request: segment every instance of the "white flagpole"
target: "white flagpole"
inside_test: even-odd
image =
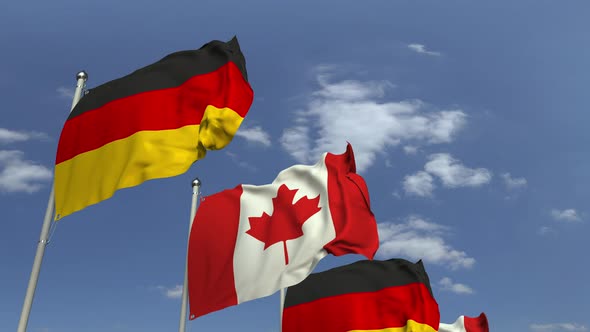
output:
[[[54,183],[51,184],[52,189],[49,198],[40,236],[27,290],[18,326],[18,332],[25,332],[27,327],[29,317],[36,288],[38,281],[41,265],[43,259],[45,248],[48,242],[48,237],[55,206],[54,205],[55,194],[54,191]],[[81,97],[82,91],[85,87],[85,83],[88,77],[87,72],[81,71],[76,76],[77,80],[77,84],[70,111],[71,112]]]
[[[187,311],[188,297],[188,291],[187,287],[188,279],[188,241],[187,242],[187,252],[185,264],[185,269],[184,282],[182,296],[182,300],[180,320],[179,327],[179,332],[185,332],[186,328]],[[197,177],[192,182],[193,193],[192,200],[190,215],[189,228],[189,240],[190,238],[190,234],[192,227],[193,221],[196,213],[197,207],[197,203],[200,190],[201,182]]]
[[[285,288],[281,288],[280,291],[280,326],[279,331],[282,332],[283,312],[284,308],[285,296]]]

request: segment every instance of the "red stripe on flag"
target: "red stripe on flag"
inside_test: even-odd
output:
[[[239,224],[240,210],[240,200],[243,190],[241,185],[233,189],[228,190],[206,197],[198,208],[190,234],[188,250],[188,288],[191,320],[217,310],[237,304],[237,296],[233,271],[233,259]],[[203,252],[209,253],[214,251],[215,255],[202,255]]]
[[[314,301],[300,304],[285,308],[283,312],[283,319],[282,332],[314,331],[331,332],[339,332],[353,330],[375,330],[389,328],[402,327],[406,325],[408,320],[413,320],[419,323],[429,325],[436,331],[439,324],[440,316],[437,303],[432,297],[424,283],[413,283],[402,286],[389,287],[376,292],[352,293],[324,298]]]
[[[347,254],[361,254],[369,259],[373,258],[379,246],[379,243],[376,220],[370,208],[369,192],[364,179],[356,173],[356,168],[353,150],[349,143],[346,152],[340,155],[326,154],[325,163],[328,170],[328,195],[330,211],[335,229],[336,237],[324,247],[328,252],[336,256]]]
[[[87,111],[65,122],[60,138],[56,159],[56,164],[70,159],[82,153],[94,150],[113,141],[125,138],[139,131],[177,129],[187,125],[199,125],[206,107],[210,105],[220,108],[228,107],[244,118],[253,100],[253,93],[248,83],[244,80],[240,71],[232,61],[213,72],[193,77],[178,87],[149,91],[118,99],[92,111]]]

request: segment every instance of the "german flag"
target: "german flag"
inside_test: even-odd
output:
[[[336,332],[437,332],[440,320],[438,305],[433,296],[428,277],[421,261],[414,263],[400,259],[391,259],[386,261],[370,260],[359,261],[352,264],[309,275],[304,281],[287,289],[283,313],[282,332],[314,331]]]
[[[159,61],[138,70],[126,76],[106,83],[90,90],[77,104],[64,124],[57,150],[55,173],[55,220],[109,198],[119,189],[136,186],[150,179],[171,177],[185,173],[195,161],[204,157],[207,150],[220,150],[230,143],[253,102],[253,92],[248,82],[245,61],[236,36],[230,42],[211,41],[197,50],[182,51],[170,54]]]

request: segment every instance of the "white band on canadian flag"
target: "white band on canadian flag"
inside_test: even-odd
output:
[[[261,217],[265,212],[269,215],[273,214],[273,198],[277,196],[278,188],[284,184],[291,190],[297,190],[292,203],[294,204],[301,199],[312,199],[319,196],[319,204],[320,210],[304,222],[302,229],[304,235],[300,237],[286,241],[289,262],[286,266],[283,241],[273,244],[264,250],[265,243],[247,234],[238,235],[234,253],[234,274],[238,303],[273,294],[278,289],[288,287],[302,281],[308,274],[327,253],[323,247],[335,238],[334,225],[330,215],[328,200],[327,185],[328,173],[324,162],[325,158],[325,153],[320,162],[313,166],[297,165],[284,170],[277,177],[272,184],[261,186],[242,185],[243,191],[241,198],[240,222],[238,234],[246,233],[251,227],[248,217]],[[280,270],[288,272],[276,274]]]

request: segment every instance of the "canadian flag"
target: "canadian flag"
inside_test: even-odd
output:
[[[489,328],[487,319],[486,314],[482,312],[479,316],[474,318],[465,316],[461,316],[452,324],[440,323],[438,332],[489,332]]]
[[[361,254],[372,260],[379,245],[376,220],[370,209],[369,193],[363,178],[357,174],[352,147],[348,144],[346,152],[340,155],[325,153],[317,164],[312,166],[296,165],[282,171],[270,185],[241,185],[204,198],[196,214],[190,234],[188,250],[188,288],[191,320],[218,310],[247,301],[271,295],[281,289],[297,284],[306,278],[322,258],[329,254],[338,256],[350,253]]]

